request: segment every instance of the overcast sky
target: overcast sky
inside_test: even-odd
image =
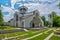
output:
[[[18,10],[19,6],[23,4],[23,2],[25,6],[28,7],[28,11],[32,11],[37,9],[38,11],[39,9],[40,15],[40,16],[44,16],[43,15],[47,18],[49,17],[47,15],[53,11],[55,11],[59,16],[60,14],[59,15],[60,11],[58,8],[58,6],[57,6],[60,1],[60,0],[22,0],[24,1],[20,0],[0,0],[0,5],[1,3],[2,10],[4,17],[4,21],[6,22],[10,20],[12,17],[13,19],[13,16],[14,12]]]

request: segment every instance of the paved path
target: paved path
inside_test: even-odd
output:
[[[49,40],[54,34],[55,33],[51,33],[48,37],[43,40]]]

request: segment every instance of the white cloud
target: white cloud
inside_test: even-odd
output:
[[[57,1],[55,3],[49,4],[43,4],[35,3],[25,4],[23,4],[29,8],[29,11],[32,11],[37,9],[38,11],[39,9],[40,15],[45,15],[51,13],[51,11],[57,11],[55,12],[59,13],[59,8],[58,10],[57,5],[60,1],[60,0],[59,1],[53,0],[41,0],[39,1],[45,2],[46,1],[50,2]],[[13,17],[13,13],[16,12],[11,9],[14,9],[14,6],[16,2],[21,1],[19,0],[11,0],[11,4],[12,4],[11,8],[7,7],[3,7],[5,6],[2,7],[4,8],[3,11],[8,11],[9,13],[9,15],[5,15],[4,18],[5,22],[7,19],[7,21],[11,18]]]
[[[15,3],[19,1],[20,0],[11,0],[11,6],[12,4],[11,8],[15,9],[14,8]]]
[[[40,14],[50,14],[47,12],[51,12],[52,9],[50,6],[51,5],[46,5],[40,4],[36,3],[38,4],[32,3],[30,4],[25,4],[25,7],[26,5],[29,9],[29,11],[31,11],[36,10],[36,9],[40,11]],[[51,9],[49,9],[50,7]],[[48,6],[49,6],[49,7],[48,8]]]
[[[13,18],[14,13],[14,9],[13,11],[12,9],[8,7],[2,6],[3,7],[2,12],[9,12],[9,14],[8,15],[4,15],[4,17],[3,17],[5,22],[9,21],[12,17]]]

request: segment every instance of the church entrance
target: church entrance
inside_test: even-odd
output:
[[[24,28],[25,26],[25,20],[21,20],[21,23],[20,21],[21,25],[20,23],[21,27]]]
[[[33,29],[35,26],[35,24],[33,22],[32,25]]]
[[[32,29],[33,28],[37,28],[40,27],[40,19],[37,17],[38,18],[34,17],[33,18],[30,25]]]

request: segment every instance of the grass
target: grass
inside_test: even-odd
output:
[[[60,36],[53,35],[50,39],[51,40],[60,40]]]
[[[18,29],[16,27],[6,26],[5,27],[1,28],[3,27],[0,27],[0,30],[13,30]]]
[[[60,36],[58,34],[54,34],[49,40],[60,40]],[[56,30],[60,30],[60,26],[59,28],[54,29]]]
[[[44,40],[47,36],[48,38],[48,34],[49,36],[53,31],[52,30],[46,33],[44,33],[46,31],[50,29],[56,30],[54,29],[56,28],[51,28],[47,29],[40,30],[37,32],[37,30],[30,30],[27,32],[24,31],[20,32],[11,33],[5,34],[0,34],[0,38],[6,38],[18,36],[18,37],[10,39],[7,40],[19,40],[31,37],[40,33],[43,33],[43,34],[34,38],[28,40]],[[60,36],[56,36],[55,34],[49,39],[52,40],[60,40]],[[10,29],[14,30],[13,27],[8,27],[3,30],[12,30]],[[29,35],[19,36],[20,35],[24,35],[22,34],[27,34]],[[34,33],[32,32],[36,32],[37,33]]]
[[[19,35],[26,33],[24,32],[14,32],[16,33],[12,33],[4,34],[0,34],[0,38],[6,38]]]
[[[21,31],[23,32],[17,32],[5,34],[0,34],[0,38],[5,38],[17,36],[28,33],[35,32],[35,30],[29,30],[29,32]]]
[[[41,35],[32,39],[29,40],[38,40],[36,39],[40,40],[44,40],[51,32],[52,34],[52,30],[46,33],[44,33]]]
[[[22,39],[33,36],[42,32],[47,31],[45,30],[40,30],[39,32],[35,33],[28,32],[27,34],[29,34],[24,36],[19,36],[19,37],[12,39],[8,39],[11,40],[18,40]],[[34,31],[33,30],[33,32],[34,32]]]

